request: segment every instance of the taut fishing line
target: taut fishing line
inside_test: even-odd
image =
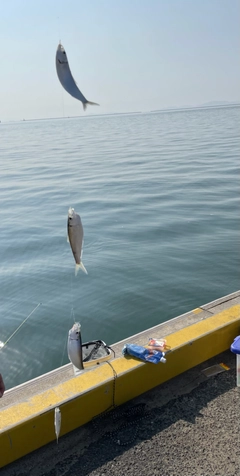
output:
[[[66,124],[65,120],[66,120],[65,112],[64,93],[63,89],[61,87],[61,94],[62,110],[62,114],[64,123],[63,130],[64,128],[64,132],[65,144],[67,137]],[[66,159],[66,163],[68,164],[67,179],[68,183],[67,186],[69,203],[70,201],[70,179],[69,172],[70,174],[69,160],[67,156]],[[61,362],[61,366],[63,365],[64,357],[66,353],[67,344],[68,338],[68,333],[67,335],[62,354]],[[73,321],[74,324],[75,322],[75,315],[73,306],[72,305],[69,320],[69,321]],[[73,303],[73,274],[71,274],[71,281],[70,285],[71,289],[70,296],[71,294],[71,303]],[[60,24],[60,20],[58,16],[58,21]],[[68,235],[67,237],[67,241],[69,242]],[[58,24],[59,28],[59,33],[60,33],[60,27]],[[60,45],[61,44],[61,40],[59,40]],[[70,203],[68,209],[71,207]],[[59,38],[60,38],[60,34],[59,34]],[[68,326],[71,327],[71,325]]]
[[[42,303],[39,303],[31,312],[23,321],[17,328],[4,343],[2,342],[0,342],[0,349],[3,349],[13,337],[27,321],[30,317],[37,309]]]

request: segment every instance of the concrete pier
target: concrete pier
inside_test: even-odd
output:
[[[1,450],[0,459],[1,467],[6,467],[0,474],[37,474],[41,475],[108,474],[108,465],[114,468],[114,457],[124,458],[126,447],[131,459],[139,444],[143,450],[144,435],[148,434],[146,444],[147,453],[145,459],[146,471],[130,474],[163,474],[151,460],[148,441],[157,435],[161,442],[161,453],[170,454],[169,435],[165,443],[161,440],[162,432],[173,426],[166,423],[166,415],[162,424],[160,416],[163,406],[167,412],[169,422],[175,422],[181,432],[182,425],[177,418],[181,416],[177,409],[180,402],[186,418],[188,413],[195,416],[195,406],[191,410],[192,398],[197,402],[199,396],[199,411],[214,399],[211,418],[204,444],[206,452],[209,433],[219,423],[219,412],[215,406],[218,399],[225,401],[227,415],[231,414],[231,431],[228,427],[228,433],[233,435],[232,445],[239,436],[236,430],[237,424],[239,430],[239,394],[235,387],[235,356],[228,350],[235,336],[240,334],[240,291],[239,291],[143,332],[114,345],[115,358],[87,371],[75,378],[70,364],[8,391],[0,402],[0,446]],[[132,342],[142,345],[146,345],[150,337],[165,338],[171,348],[167,355],[167,364],[147,364],[132,358],[126,358],[121,355],[123,344]],[[99,453],[99,467],[88,465],[87,471],[77,472],[74,460],[79,458],[87,463],[84,456],[93,443],[96,451],[106,444],[106,450],[112,448],[112,456],[101,459],[105,451]],[[55,442],[54,423],[54,410],[56,406],[60,407],[62,415],[62,426],[58,446]],[[229,369],[212,376],[203,373],[204,369],[211,365],[223,363]],[[39,454],[46,462],[50,451],[54,453],[54,461],[50,472],[50,460],[47,467],[36,468],[34,461],[39,461]],[[195,470],[184,474],[220,474],[238,476],[239,472],[197,473]],[[126,421],[127,434],[120,428],[118,422],[122,419]],[[140,421],[144,432],[133,437],[136,426],[140,428]],[[164,474],[181,474],[176,472],[166,472],[166,465],[161,458],[161,465],[164,464]],[[231,449],[232,461],[231,468],[237,464]],[[191,394],[196,396],[184,400],[183,395]],[[126,468],[123,473],[111,470],[111,474],[125,474]],[[171,412],[171,399],[175,410]],[[221,418],[223,427],[225,423],[223,414]],[[188,429],[183,433],[190,434],[192,430]],[[29,453],[43,446],[38,452]],[[25,464],[29,472],[24,473]],[[135,470],[140,459],[137,457]],[[173,464],[168,460],[168,468]],[[73,469],[68,473],[68,465]],[[21,472],[16,472],[16,468],[21,468]],[[236,455],[239,447],[236,442]],[[194,442],[198,437],[193,435]],[[28,456],[19,460],[23,455]]]

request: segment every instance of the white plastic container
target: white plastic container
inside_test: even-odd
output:
[[[236,372],[237,386],[240,387],[240,354],[236,354]]]
[[[237,387],[240,387],[240,335],[236,337],[231,345],[230,350],[234,353],[236,354],[236,383]]]

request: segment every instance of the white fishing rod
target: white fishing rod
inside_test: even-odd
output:
[[[12,338],[20,329],[24,324],[37,309],[42,303],[39,303],[31,312],[23,321],[17,328],[4,343],[0,341],[0,350],[3,349]]]

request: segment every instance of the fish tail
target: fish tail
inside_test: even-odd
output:
[[[94,102],[89,101],[85,101],[87,102],[83,103],[83,107],[84,111],[86,110],[87,106],[88,105],[92,105],[99,106],[99,104]]]
[[[82,262],[80,264],[76,264],[75,269],[75,276],[77,276],[79,269],[83,269],[82,270],[85,274],[89,274],[88,273]]]

